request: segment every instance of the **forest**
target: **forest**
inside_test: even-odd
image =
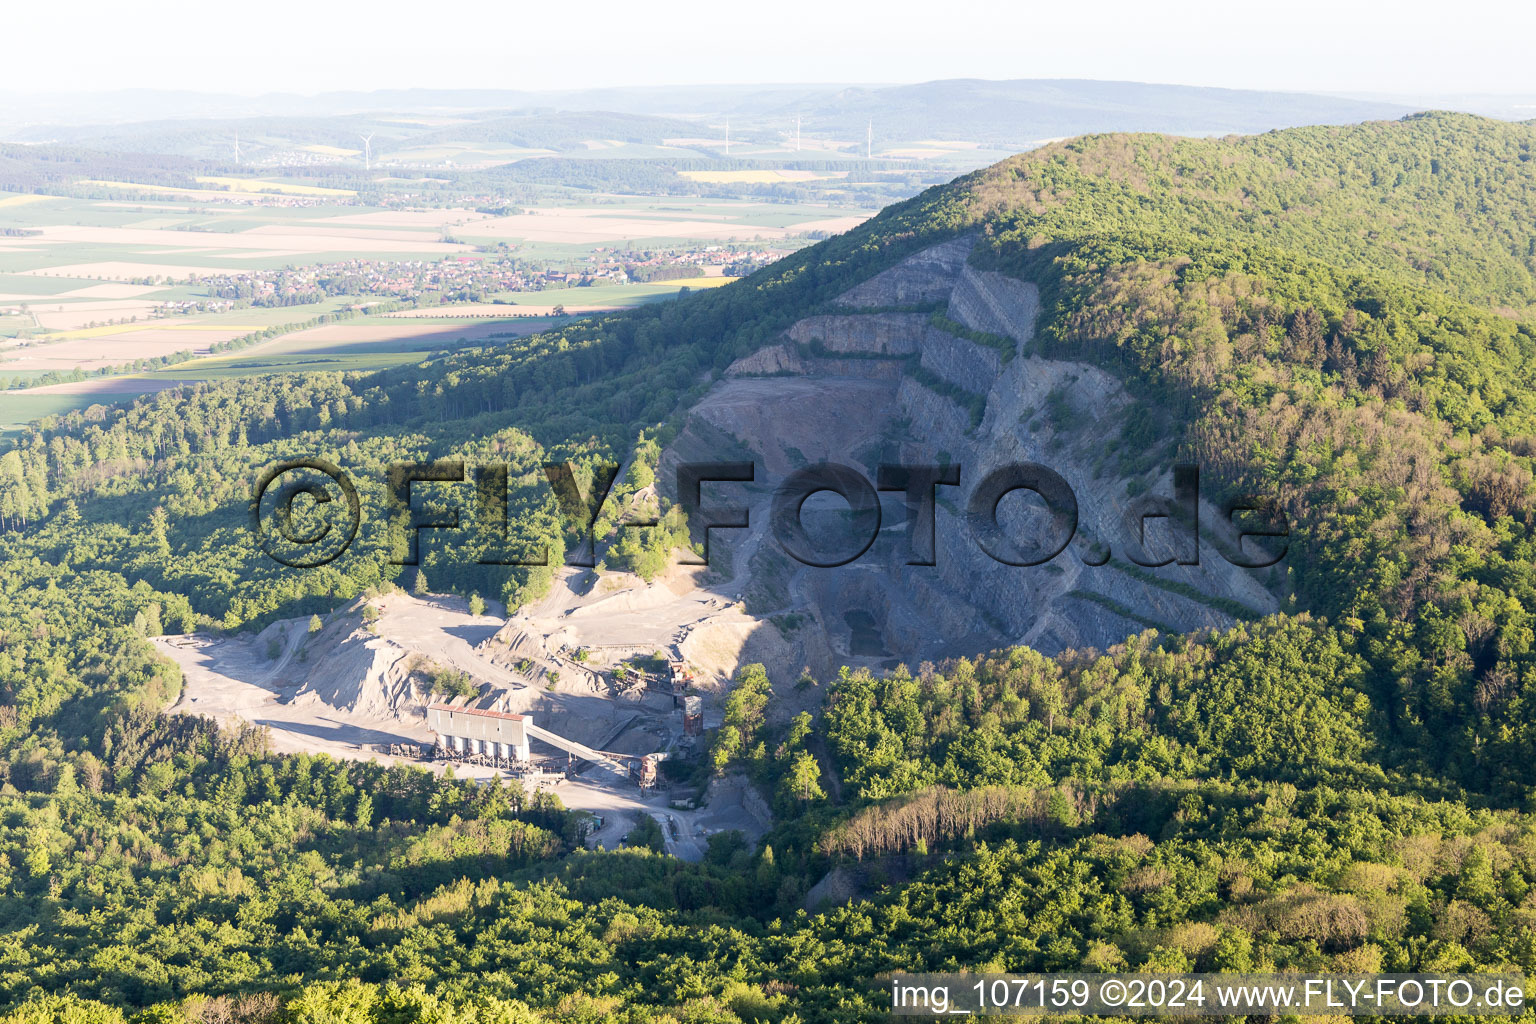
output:
[[[0,1022],[844,1022],[885,1016],[877,975],[894,970],[1536,971],[1536,379],[1536,126],[1432,113],[1396,121],[1212,139],[1103,134],[1052,144],[936,188],[729,286],[375,374],[303,374],[202,384],[40,421],[0,455]],[[403,460],[508,464],[507,542],[563,555],[582,540],[562,518],[542,463],[623,463],[614,509],[648,484],[683,415],[717,373],[852,286],[928,245],[974,232],[976,263],[1037,283],[1043,301],[1034,354],[1091,361],[1122,379],[1143,408],[1109,450],[1130,461],[1155,448],[1199,464],[1213,489],[1274,495],[1293,524],[1279,615],[1179,636],[1148,630],[1104,651],[991,650],[939,664],[801,677],[818,710],[780,721],[765,671],[742,669],[700,772],[744,772],[776,809],[778,824],[758,845],[721,833],[699,865],[665,857],[643,833],[613,851],[584,847],[582,815],[513,787],[267,750],[263,736],[162,714],[181,682],[145,639],[166,632],[251,630],[406,583],[390,527],[384,467]],[[349,467],[374,527],[330,566],[299,572],[270,561],[249,540],[251,477],[276,460],[314,454]],[[461,544],[423,544],[422,569],[436,588],[524,603],[548,586],[550,569],[478,565],[495,529]],[[610,518],[597,523],[599,559],[651,575],[687,527],[669,507],[667,527],[641,543]]]

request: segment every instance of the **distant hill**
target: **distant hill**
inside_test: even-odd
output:
[[[64,146],[27,146],[0,142],[0,184],[6,192],[57,189],[85,179],[132,180],[142,183],[180,187],[196,186],[195,175],[202,169],[194,162],[178,156],[115,153]]]
[[[1309,94],[1070,79],[996,81],[965,79],[876,88],[850,87],[829,96],[814,96],[810,105],[785,104],[775,113],[787,119],[798,115],[818,128],[861,136],[872,120],[877,141],[889,138],[976,141],[1004,148],[1019,148],[1044,139],[1110,131],[1152,131],[1185,135],[1249,134],[1284,127],[1398,118],[1416,109],[1401,104],[1355,100]]]
[[[603,110],[662,115],[699,110],[741,111],[770,110],[801,97],[831,94],[849,87],[850,83],[833,84],[646,87],[537,92],[516,90],[460,89],[402,89],[328,92],[309,96],[276,92],[255,97],[183,91],[140,90],[87,94],[10,95],[0,89],[0,131],[13,131],[23,127],[96,125],[180,119],[275,117],[327,117],[395,111],[439,114],[541,108],[572,110]]]
[[[166,154],[199,159],[229,160],[232,156],[235,138],[238,133],[243,151],[249,158],[268,148],[333,147],[349,151],[361,149],[360,132],[384,132],[376,144],[382,146],[392,133],[404,138],[412,129],[378,123],[375,119],[355,116],[321,118],[264,116],[249,118],[182,118],[130,123],[75,126],[42,126],[13,132],[13,140],[30,144],[51,143],[117,153]]]
[[[1301,125],[1397,118],[1415,109],[1402,104],[1310,95],[1087,80],[965,80],[889,86],[830,85],[621,89],[539,93],[487,90],[411,90],[249,98],[170,93],[127,93],[102,97],[19,98],[0,107],[0,139],[201,157],[223,156],[236,130],[253,145],[356,147],[358,131],[378,131],[381,152],[392,145],[485,142],[569,151],[588,139],[608,138],[655,143],[668,136],[696,134],[708,123],[717,131],[730,116],[738,139],[781,140],[797,115],[808,138],[862,139],[872,121],[877,145],[931,140],[974,142],[991,149],[1021,149],[1045,139],[1105,131],[1155,131],[1187,135],[1249,133]],[[441,123],[449,115],[470,123]]]
[[[586,140],[607,139],[658,145],[664,138],[695,133],[697,125],[679,119],[596,111],[543,110],[490,111],[463,118],[412,118],[407,113],[338,115],[329,117],[279,116],[167,119],[135,123],[65,126],[36,126],[12,132],[17,142],[59,144],[123,153],[167,154],[216,161],[230,160],[237,134],[245,159],[258,159],[267,152],[311,150],[336,162],[360,162],[361,134],[373,135],[372,150],[379,155],[404,147],[463,143],[565,151],[581,150]]]

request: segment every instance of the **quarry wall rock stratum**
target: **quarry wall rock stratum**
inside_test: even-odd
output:
[[[962,237],[925,249],[848,290],[832,304],[847,312],[806,316],[756,352],[738,360],[689,413],[684,428],[663,455],[661,481],[673,480],[679,462],[751,458],[759,465],[759,480],[743,490],[753,518],[752,529],[715,531],[711,547],[724,547],[733,569],[729,586],[743,594],[749,610],[767,617],[795,611],[818,635],[814,644],[801,636],[802,653],[858,663],[849,615],[871,616],[884,654],[862,656],[865,661],[913,663],[1022,643],[1052,654],[1071,648],[1106,648],[1150,627],[1181,631],[1232,624],[1235,613],[1257,616],[1278,610],[1273,573],[1233,567],[1209,545],[1202,546],[1200,564],[1139,568],[1129,562],[1125,536],[1137,536],[1137,493],[1171,494],[1172,459],[1146,470],[1125,468],[1110,452],[1136,400],[1114,376],[1088,363],[1045,359],[1030,353],[1040,303],[1035,285],[967,264],[974,238]],[[773,485],[799,467],[824,459],[857,467],[873,480],[880,462],[960,464],[961,487],[940,489],[935,566],[907,566],[906,526],[899,499],[888,502],[882,528],[871,549],[853,564],[822,570],[789,560],[766,528]],[[1047,465],[1067,480],[1079,504],[1078,539],[1048,564],[1026,567],[1000,564],[980,548],[962,512],[971,488],[995,466],[1026,461]],[[1023,537],[1044,527],[1022,498],[1005,500],[1000,520]],[[1220,520],[1214,507],[1201,503],[1201,527],[1208,534]],[[1096,566],[1104,541],[1111,546],[1112,560]],[[891,312],[892,307],[921,305],[930,312]]]

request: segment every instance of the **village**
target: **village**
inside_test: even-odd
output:
[[[654,283],[698,277],[745,277],[783,254],[775,250],[709,245],[665,250],[639,250],[598,247],[583,259],[554,267],[512,256],[513,245],[493,253],[449,256],[438,260],[388,260],[364,258],[278,269],[232,271],[192,278],[188,282],[208,289],[209,301],[184,300],[162,306],[164,313],[207,311],[220,303],[277,307],[303,305],[338,296],[382,296],[414,302],[484,302],[500,294],[534,292],[607,284]]]

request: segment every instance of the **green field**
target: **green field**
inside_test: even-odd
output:
[[[346,372],[369,371],[420,361],[428,354],[425,350],[408,350],[337,354],[306,353],[285,355],[281,354],[201,360],[195,366],[187,364],[140,376],[121,378],[126,382],[134,380],[168,380],[192,382],[262,376],[279,373],[316,372]]]
[[[366,372],[419,361],[429,353],[425,350],[388,352],[384,351],[347,354],[282,354],[198,360],[195,364],[183,364],[148,374],[128,375],[111,379],[114,391],[89,394],[33,394],[25,392],[0,392],[0,438],[19,433],[30,423],[45,416],[62,414],[94,405],[110,405],[130,402],[145,393],[161,389],[156,382],[170,381],[190,383],[262,376],[279,373]]]
[[[100,282],[78,278],[58,277],[42,277],[0,273],[0,294],[35,295],[41,298],[45,298],[92,285]]]
[[[28,423],[47,416],[61,414],[95,405],[109,405],[139,397],[137,392],[84,395],[74,394],[43,394],[39,395],[7,393],[0,394],[0,436],[16,433]]]
[[[0,363],[0,378],[9,379],[21,379],[30,380],[45,376],[51,371],[44,370],[14,370],[6,371],[3,363]],[[5,399],[0,399],[1,403]]]
[[[435,353],[494,344],[561,322],[549,317],[509,321],[506,333],[464,339],[441,334],[425,337],[403,337],[381,340],[334,338],[319,340],[299,334],[284,336],[262,344],[258,350],[204,357],[155,371],[109,378],[110,392],[90,394],[30,394],[26,392],[0,392],[0,437],[16,433],[28,423],[45,416],[132,400],[145,392],[159,390],[164,382],[213,381],[284,373],[367,372],[420,361]],[[242,310],[223,315],[227,322],[276,323],[300,321],[353,300],[337,299],[322,305],[263,310]],[[374,315],[345,321],[346,326],[387,326],[398,328],[450,325],[463,327],[482,326],[487,321],[440,318],[407,321]],[[14,371],[12,377],[42,377],[43,371]]]

